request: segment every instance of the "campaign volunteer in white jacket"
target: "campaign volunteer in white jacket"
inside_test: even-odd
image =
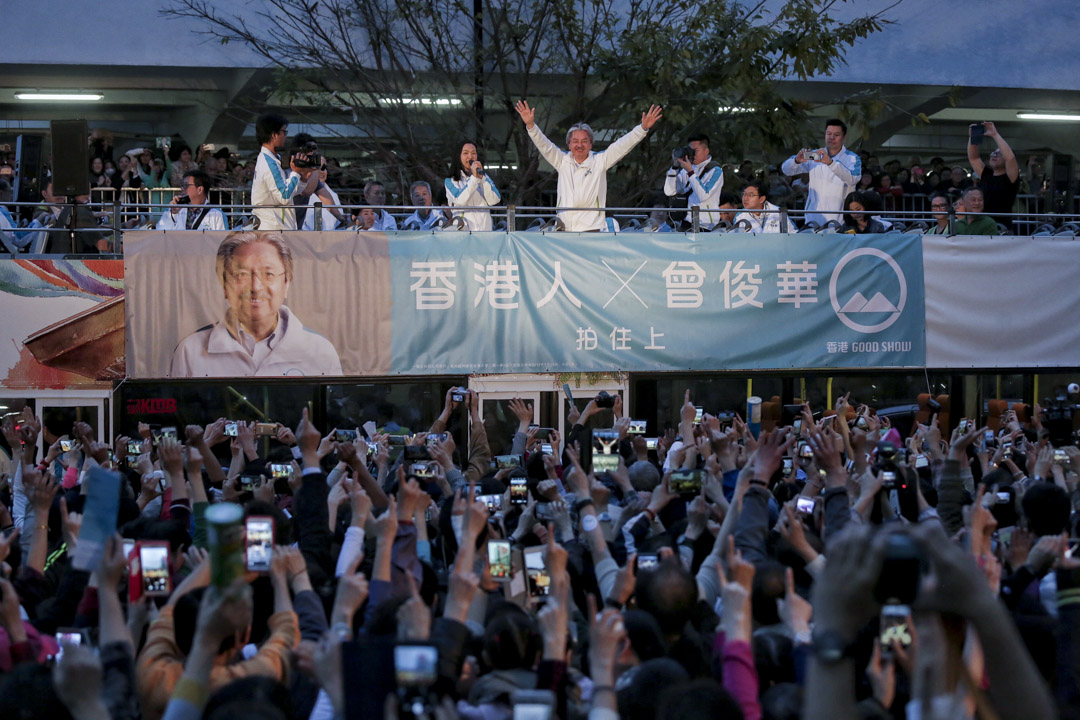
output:
[[[496,206],[501,200],[501,196],[490,176],[484,172],[483,164],[479,161],[476,145],[471,142],[465,142],[460,153],[461,166],[453,177],[444,179],[447,200],[451,207],[471,207]],[[455,217],[460,215],[467,222],[466,229],[474,231],[492,231],[493,225],[490,212],[485,210],[461,210],[453,213]]]
[[[156,226],[157,230],[227,230],[227,224],[221,209],[201,207],[208,202],[207,194],[211,184],[209,175],[202,169],[189,170],[183,177],[181,191],[170,203],[170,208],[163,213]]]
[[[826,147],[813,151],[803,149],[783,163],[781,171],[790,176],[809,173],[809,189],[806,205],[806,220],[822,225],[831,220],[842,222],[841,216],[844,200],[850,192],[854,191],[862,173],[860,156],[844,147],[847,129],[846,123],[838,119],[829,119],[826,124]],[[812,153],[820,153],[820,160],[811,159]]]
[[[738,226],[741,221],[745,220],[749,226],[747,230],[754,234],[781,232],[781,220],[777,206],[767,201],[767,189],[764,182],[752,179],[744,188],[742,194],[742,200],[745,210],[735,217],[735,225]]]
[[[607,206],[606,193],[607,189],[606,172],[612,167],[646,136],[647,132],[662,117],[661,106],[654,105],[642,115],[641,124],[614,142],[604,151],[592,153],[593,131],[587,124],[579,123],[571,126],[566,139],[570,152],[563,152],[543,134],[534,122],[535,111],[523,100],[518,102],[516,108],[541,156],[555,168],[558,174],[557,207],[599,208],[594,210],[559,211],[558,215],[568,231],[598,231],[608,229],[605,213],[599,209]]]

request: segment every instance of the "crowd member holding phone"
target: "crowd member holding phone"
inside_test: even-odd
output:
[[[993,217],[1001,213],[1013,213],[1015,200],[1020,188],[1020,175],[1019,166],[1015,154],[1005,139],[1001,136],[993,122],[983,122],[970,125],[967,154],[972,170],[978,177],[978,186],[982,192],[986,210],[996,222],[1000,222],[1011,229],[1011,217]],[[991,137],[998,146],[990,152],[987,162],[983,162],[979,148],[985,137]]]
[[[211,186],[210,177],[203,171],[196,168],[185,173],[181,182],[181,192],[171,200],[170,207],[162,215],[157,224],[157,230],[226,230],[228,226],[221,209],[202,207],[208,203],[208,193]]]
[[[316,429],[306,406],[294,409],[290,424],[233,417],[188,426],[134,427],[110,448],[84,423],[54,430],[28,410],[3,417],[4,440],[17,449],[14,485],[0,496],[21,518],[22,532],[0,533],[0,560],[15,570],[0,588],[0,710],[3,717],[206,717],[353,718],[450,717],[528,718],[845,717],[1068,717],[1080,695],[1080,560],[1072,557],[1080,482],[1080,450],[1057,437],[1049,443],[1037,405],[1027,426],[1009,413],[995,432],[973,418],[958,418],[951,434],[935,417],[907,428],[844,394],[831,409],[786,405],[779,421],[755,435],[735,410],[695,403],[689,390],[672,402],[671,418],[636,418],[618,394],[599,393],[565,419],[573,426],[564,449],[554,429],[532,424],[536,408],[517,398],[501,409],[519,421],[518,432],[489,447],[475,391],[453,387],[428,431],[392,438],[367,421],[356,427]],[[65,440],[84,466],[74,487],[62,489],[52,472]],[[116,472],[122,498],[113,518],[81,514],[108,495],[101,472]],[[40,463],[36,447],[43,431],[58,438]],[[101,547],[91,548],[103,519],[110,530]],[[134,493],[163,497],[161,504],[133,502]],[[588,635],[588,665],[573,650]],[[144,637],[148,604],[161,605]],[[630,468],[651,467],[651,482]],[[469,434],[468,455],[455,443]]]
[[[862,174],[862,161],[859,155],[844,146],[848,126],[840,119],[827,119],[825,130],[825,146],[815,150],[802,149],[782,163],[781,169],[785,175],[792,176],[808,173],[809,177],[809,186],[805,208],[807,222],[812,222],[822,227],[830,221],[840,222],[840,214],[845,198],[855,189]]]

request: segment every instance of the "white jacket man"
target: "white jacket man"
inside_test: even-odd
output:
[[[778,207],[767,201],[766,187],[763,182],[753,180],[747,184],[742,193],[742,202],[745,209],[735,217],[734,224],[739,231],[740,221],[745,221],[750,225],[746,230],[754,234],[781,232],[781,220]]]
[[[861,157],[844,147],[847,127],[840,119],[829,119],[826,124],[826,147],[812,151],[803,149],[783,163],[781,170],[788,176],[809,173],[809,182],[805,220],[823,225],[832,219],[842,223],[843,204],[847,195],[854,190],[862,174]],[[816,155],[820,160],[811,157]]]
[[[155,228],[160,230],[227,230],[227,223],[221,209],[201,207],[207,203],[207,194],[210,187],[210,177],[205,171],[197,169],[185,173],[181,185],[182,192],[172,199],[169,209],[163,213]]]
[[[642,115],[641,124],[614,142],[604,151],[592,152],[594,132],[587,124],[579,123],[571,127],[567,134],[568,152],[562,151],[543,134],[535,123],[535,111],[524,101],[518,101],[517,110],[525,124],[530,137],[546,161],[550,163],[558,173],[557,207],[594,208],[598,210],[583,210],[561,211],[557,213],[568,231],[600,231],[608,228],[605,214],[600,208],[606,207],[607,180],[605,172],[612,167],[646,136],[647,132],[662,116],[660,107],[655,105]]]
[[[679,157],[677,162],[682,168],[669,170],[665,179],[664,190],[666,196],[670,197],[689,193],[687,204],[688,209],[697,206],[703,211],[699,214],[701,226],[710,230],[721,218],[720,213],[706,213],[705,210],[718,208],[720,203],[719,199],[724,187],[723,172],[719,164],[713,164],[709,148],[709,139],[707,135],[699,134],[690,137],[688,143],[694,154],[691,160]]]

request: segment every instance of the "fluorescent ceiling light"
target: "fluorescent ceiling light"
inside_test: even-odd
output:
[[[71,93],[39,92],[20,92],[15,94],[15,98],[20,100],[43,101],[98,101],[102,99],[103,95],[99,93]]]
[[[1080,114],[1061,114],[1047,113],[1025,112],[1017,112],[1018,119],[1031,120],[1055,121],[1076,122],[1080,122]]]

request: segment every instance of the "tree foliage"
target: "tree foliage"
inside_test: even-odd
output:
[[[886,8],[874,13],[856,14],[853,0],[787,0],[742,4],[729,0],[296,0],[265,0],[245,15],[227,12],[208,0],[174,0],[165,15],[200,19],[204,33],[222,42],[245,44],[275,68],[276,94],[314,116],[355,124],[362,133],[350,140],[395,170],[391,179],[419,177],[437,183],[447,174],[464,140],[475,139],[488,163],[497,158],[518,168],[498,173],[506,200],[521,203],[536,202],[541,190],[553,186],[512,107],[525,97],[538,109],[538,123],[556,143],[574,121],[590,122],[604,141],[632,128],[651,102],[664,106],[664,118],[647,141],[625,159],[613,180],[611,197],[638,204],[657,183],[673,149],[692,131],[709,133],[714,158],[725,162],[774,155],[821,138],[821,129],[807,123],[812,106],[784,91],[791,83],[829,74],[842,64],[845,52],[856,42],[884,29]],[[838,97],[837,104],[857,116],[862,106]]]

